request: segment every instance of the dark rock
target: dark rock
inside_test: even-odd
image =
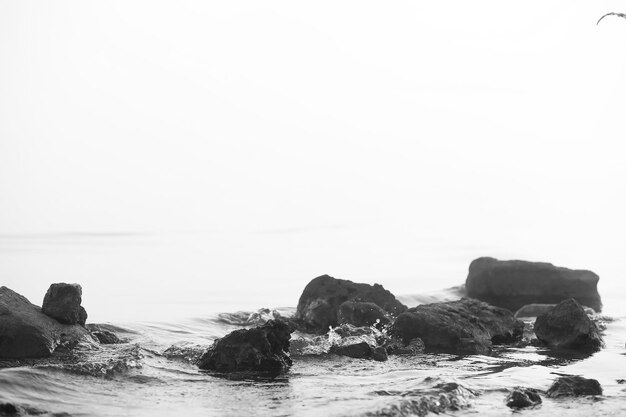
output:
[[[388,359],[386,350],[382,347],[373,347],[364,341],[359,343],[339,345],[333,345],[330,349],[328,353],[355,358],[368,359],[373,359],[379,361],[385,361]]]
[[[603,343],[597,326],[588,316],[581,305],[577,301],[572,298],[561,302],[555,307],[537,318],[534,324],[534,331],[537,337],[540,341],[554,349],[562,349],[582,351],[599,351]]]
[[[398,316],[391,329],[391,334],[400,338],[405,344],[417,337],[422,338],[427,351],[461,354],[488,354],[491,350],[493,344],[501,344],[517,342],[522,339],[524,326],[523,322],[515,319],[509,310],[491,306],[486,303],[470,299],[463,299],[458,301],[421,305],[410,309]]]
[[[354,301],[350,300],[343,303],[339,306],[338,315],[338,323],[342,324],[346,323],[361,327],[366,326],[371,326],[375,325],[379,329],[390,323],[389,314],[375,303]]]
[[[509,394],[506,399],[506,405],[511,408],[524,408],[533,406],[543,403],[539,394],[535,389],[527,388],[516,387]]]
[[[425,350],[425,346],[423,341],[419,338],[414,338],[407,344],[397,340],[390,340],[385,346],[388,354],[393,355],[415,355],[423,353]]]
[[[369,302],[375,304],[391,315],[396,316],[406,310],[406,306],[399,302],[394,295],[378,284],[371,285],[333,278],[327,275],[323,275],[312,280],[305,288],[299,300],[295,317],[302,325],[304,330],[319,333],[325,333],[330,326],[338,326],[338,314],[340,305],[347,301]]]
[[[602,305],[597,286],[599,278],[595,273],[585,270],[573,270],[555,266],[549,263],[529,262],[516,260],[506,261],[501,261],[491,258],[478,258],[471,263],[466,283],[467,296],[481,300],[493,305],[516,311],[526,304],[556,304],[567,298],[575,298],[579,303],[592,308],[596,311],[601,311]]]
[[[76,284],[57,283],[50,286],[44,298],[42,308],[43,313],[55,319],[64,324],[78,324],[85,325],[87,314],[84,308],[80,305],[82,301],[82,289],[80,285]]]
[[[589,379],[578,376],[564,376],[558,378],[547,391],[546,395],[551,398],[580,396],[593,395],[602,395],[602,388],[599,382],[594,379]]]
[[[78,325],[64,325],[42,313],[40,308],[32,304],[23,296],[3,286],[0,290],[0,358],[9,358],[14,359],[48,357],[59,345],[70,346],[80,342],[95,343],[93,338],[86,329]]]
[[[98,341],[102,344],[117,344],[121,343],[121,341],[118,337],[118,336],[111,332],[106,330],[100,330],[98,331],[92,331],[91,334],[98,339]]]
[[[16,416],[20,414],[20,411],[18,407],[11,403],[0,403],[0,416]]]
[[[290,329],[287,323],[281,321],[271,320],[263,325],[255,328],[236,330],[216,341],[202,356],[198,362],[199,369],[212,370],[220,372],[277,372],[285,371],[291,366],[292,362],[288,354],[289,350]]]

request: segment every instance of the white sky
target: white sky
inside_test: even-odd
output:
[[[574,233],[582,238],[620,245],[626,230],[624,123],[626,88],[626,20],[612,16],[596,26],[596,20],[607,11],[626,11],[626,4],[618,1],[434,1],[430,2],[256,1],[4,1],[0,3],[0,233],[220,230],[263,231],[387,224],[433,235],[496,233],[514,224],[521,233]]]

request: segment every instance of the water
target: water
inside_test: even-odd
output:
[[[200,371],[189,361],[213,341],[244,324],[254,325],[271,316],[273,308],[283,315],[292,314],[303,286],[314,276],[327,272],[343,278],[384,284],[407,305],[453,299],[457,294],[444,288],[462,283],[470,261],[479,255],[508,256],[491,248],[488,242],[472,247],[459,242],[425,241],[416,243],[411,249],[419,253],[420,269],[401,264],[381,274],[389,262],[363,258],[357,254],[368,246],[350,234],[353,245],[346,258],[331,253],[349,242],[340,228],[331,232],[313,231],[305,235],[308,242],[290,233],[237,235],[224,239],[217,233],[187,234],[78,234],[7,236],[0,237],[0,266],[4,284],[39,304],[50,282],[80,282],[83,286],[83,303],[89,314],[88,322],[107,323],[127,342],[73,357],[71,361],[48,360],[0,370],[0,401],[17,404],[33,413],[67,413],[77,416],[231,415],[304,416],[346,416],[385,415],[393,410],[419,410],[418,404],[446,405],[450,398],[456,398],[453,409],[442,409],[443,414],[500,416],[512,412],[503,404],[508,389],[518,385],[545,391],[559,374],[576,374],[599,380],[605,392],[600,398],[553,400],[545,398],[542,406],[523,412],[527,415],[622,415],[626,407],[626,386],[617,382],[625,376],[626,313],[620,301],[624,292],[616,277],[599,271],[618,271],[621,266],[594,258],[601,266],[562,262],[574,256],[566,245],[553,259],[526,257],[532,260],[548,260],[565,266],[594,268],[601,276],[600,290],[605,306],[603,314],[613,319],[606,322],[605,349],[588,357],[574,358],[553,357],[546,349],[531,347],[498,349],[492,356],[421,355],[414,357],[391,356],[386,363],[323,354],[331,341],[298,334],[292,336],[311,347],[305,355],[293,355],[294,365],[288,373],[276,379],[250,378],[227,378]],[[313,272],[311,265],[328,264],[330,269]],[[340,274],[353,266],[353,274]],[[366,239],[368,230],[356,235]]]

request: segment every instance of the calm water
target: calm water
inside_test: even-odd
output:
[[[50,282],[77,282],[83,284],[83,303],[89,314],[89,322],[113,324],[128,343],[109,347],[84,359],[91,367],[69,367],[48,363],[0,370],[0,400],[50,412],[66,412],[73,415],[132,416],[176,415],[328,415],[335,416],[372,414],[416,400],[440,397],[442,384],[454,382],[462,399],[461,410],[449,414],[501,416],[512,412],[503,404],[507,389],[519,385],[546,390],[558,373],[570,373],[598,379],[605,390],[602,398],[556,401],[545,399],[541,407],[523,412],[529,415],[622,415],[626,410],[626,387],[616,381],[626,377],[626,315],[622,301],[623,288],[617,279],[621,266],[607,261],[602,255],[574,260],[578,253],[566,244],[557,253],[539,245],[529,252],[514,247],[511,253],[496,252],[488,241],[474,247],[461,241],[431,240],[406,240],[412,244],[403,256],[386,252],[369,240],[372,230],[348,231],[339,228],[325,231],[279,231],[223,235],[211,232],[166,234],[76,234],[0,236],[0,272],[3,284],[27,296],[33,302],[39,305]],[[545,260],[567,266],[589,268],[599,273],[605,314],[615,319],[607,324],[604,350],[588,358],[568,359],[551,357],[545,350],[532,347],[504,349],[491,356],[423,355],[411,358],[393,357],[382,363],[322,354],[295,356],[293,369],[285,376],[272,380],[234,380],[203,373],[187,361],[163,354],[170,347],[197,353],[217,338],[235,329],[248,313],[225,316],[219,313],[243,311],[253,312],[263,307],[278,308],[284,314],[291,313],[303,288],[312,277],[325,273],[358,281],[382,283],[409,305],[447,299],[453,296],[443,288],[463,283],[470,260],[481,255]],[[310,344],[320,352],[324,350],[323,341]]]

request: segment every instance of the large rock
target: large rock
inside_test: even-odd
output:
[[[81,286],[77,284],[55,283],[50,286],[43,300],[42,309],[43,313],[55,319],[64,324],[78,324],[85,325],[87,314],[85,309],[81,306],[82,298],[82,290]]]
[[[285,371],[291,366],[292,362],[289,356],[290,330],[288,324],[282,321],[271,320],[263,325],[255,328],[236,330],[216,341],[202,356],[198,362],[199,368],[221,372],[268,372],[275,373]]]
[[[603,343],[599,330],[595,323],[590,319],[581,305],[572,298],[562,302],[547,312],[537,317],[534,326],[534,332],[539,340],[552,348],[593,352],[601,349]]]
[[[580,303],[601,312],[602,304],[597,289],[597,285],[599,278],[595,273],[585,270],[573,270],[555,266],[549,263],[529,262],[516,260],[502,261],[486,257],[474,260],[470,265],[466,284],[467,296],[481,300],[493,305],[509,309],[514,312],[526,304],[555,304],[565,299],[574,298]]]
[[[303,326],[304,330],[319,333],[325,333],[329,327],[338,325],[338,315],[339,307],[345,302],[351,300],[362,302],[369,302],[375,304],[391,315],[396,316],[406,310],[406,306],[397,300],[393,294],[378,284],[372,285],[334,278],[327,275],[323,275],[312,280],[305,288],[299,300],[295,317]]]
[[[94,343],[94,340],[86,329],[78,325],[65,325],[42,313],[40,308],[30,303],[28,299],[4,286],[0,290],[0,358],[9,358],[14,359],[48,357],[60,344],[67,345],[72,345],[82,341]]]
[[[551,398],[568,397],[595,395],[602,395],[603,391],[599,382],[594,379],[589,379],[578,376],[564,376],[558,378],[547,391],[546,395]]]
[[[480,301],[471,299],[463,299],[458,301],[422,305],[409,309],[398,316],[391,329],[391,334],[400,338],[405,344],[417,337],[423,340],[427,351],[461,354],[488,354],[491,350],[493,344],[513,343],[522,339],[524,323],[514,318],[513,314],[508,310],[492,306]]]

